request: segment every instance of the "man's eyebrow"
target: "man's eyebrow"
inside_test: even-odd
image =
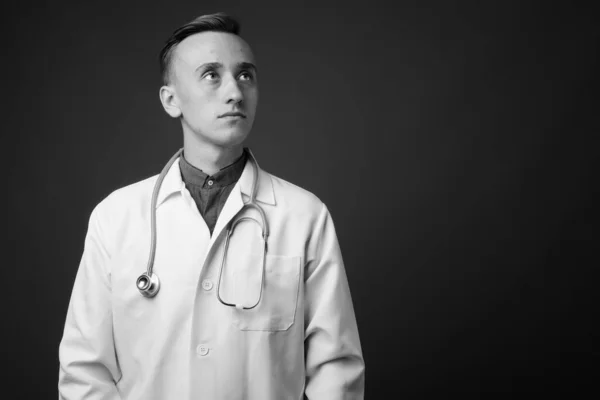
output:
[[[223,67],[223,64],[218,62],[208,62],[210,63],[205,63],[201,65],[196,68],[196,71],[203,69],[218,69]]]
[[[248,62],[242,62],[238,64],[238,67],[241,69],[250,69],[255,71],[256,73],[258,69],[255,64]]]
[[[214,69],[218,69],[223,68],[223,64],[218,62],[208,62],[210,63],[205,63],[201,65],[196,68],[196,71],[203,70]],[[238,69],[243,69],[252,70],[256,72],[257,72],[257,68],[255,64],[248,62],[242,62],[237,64]]]

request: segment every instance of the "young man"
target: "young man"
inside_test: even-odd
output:
[[[224,14],[203,15],[175,31],[161,52],[164,85],[160,90],[160,99],[167,114],[181,121],[184,141],[183,153],[177,153],[161,174],[115,191],[93,209],[60,345],[59,399],[123,399],[132,400],[233,399],[279,400],[288,399],[363,399],[364,363],[346,275],[332,220],[326,207],[315,195],[259,169],[251,152],[242,146],[252,127],[258,100],[257,67],[250,47],[239,35],[239,23]]]

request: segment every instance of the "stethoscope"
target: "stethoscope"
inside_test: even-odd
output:
[[[261,221],[249,216],[237,217],[228,224],[224,247],[219,272],[219,276],[217,284],[217,298],[224,305],[246,310],[253,309],[260,303],[264,283],[266,252],[267,254],[267,241],[269,234],[268,226],[264,210],[255,202],[258,186],[259,167],[250,149],[244,148],[248,155],[253,168],[253,183],[251,188],[249,200],[243,204],[243,207],[237,215],[248,209],[255,209],[260,215]],[[231,235],[232,235],[236,225],[245,220],[251,220],[258,224],[261,228],[261,235],[264,243],[262,260],[261,281],[261,287],[259,292],[258,299],[252,306],[245,306],[240,304],[230,303],[223,300],[220,294],[222,276]],[[139,276],[136,281],[136,286],[143,296],[149,298],[155,297],[160,288],[160,281],[157,274],[153,271],[153,267],[156,250],[156,205],[159,191],[162,183],[172,164],[182,155],[183,147],[172,156],[159,175],[154,187],[151,202],[151,241],[150,252],[147,267],[147,271]]]

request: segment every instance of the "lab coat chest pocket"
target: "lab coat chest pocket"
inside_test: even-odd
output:
[[[232,308],[233,322],[240,330],[249,331],[283,331],[289,329],[294,323],[300,286],[301,257],[296,256],[266,255],[265,262],[265,271],[263,289],[260,301],[256,307],[248,310]],[[254,278],[251,283],[257,288],[260,282]],[[260,261],[261,256],[252,258]],[[252,292],[257,294],[257,290]]]

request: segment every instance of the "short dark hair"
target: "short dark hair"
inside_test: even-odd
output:
[[[207,31],[225,32],[239,36],[240,28],[239,22],[234,18],[222,12],[210,14],[200,16],[180,27],[174,31],[161,50],[159,54],[160,71],[162,78],[163,84],[168,84],[170,75],[172,54],[176,46],[186,38],[194,34]]]

